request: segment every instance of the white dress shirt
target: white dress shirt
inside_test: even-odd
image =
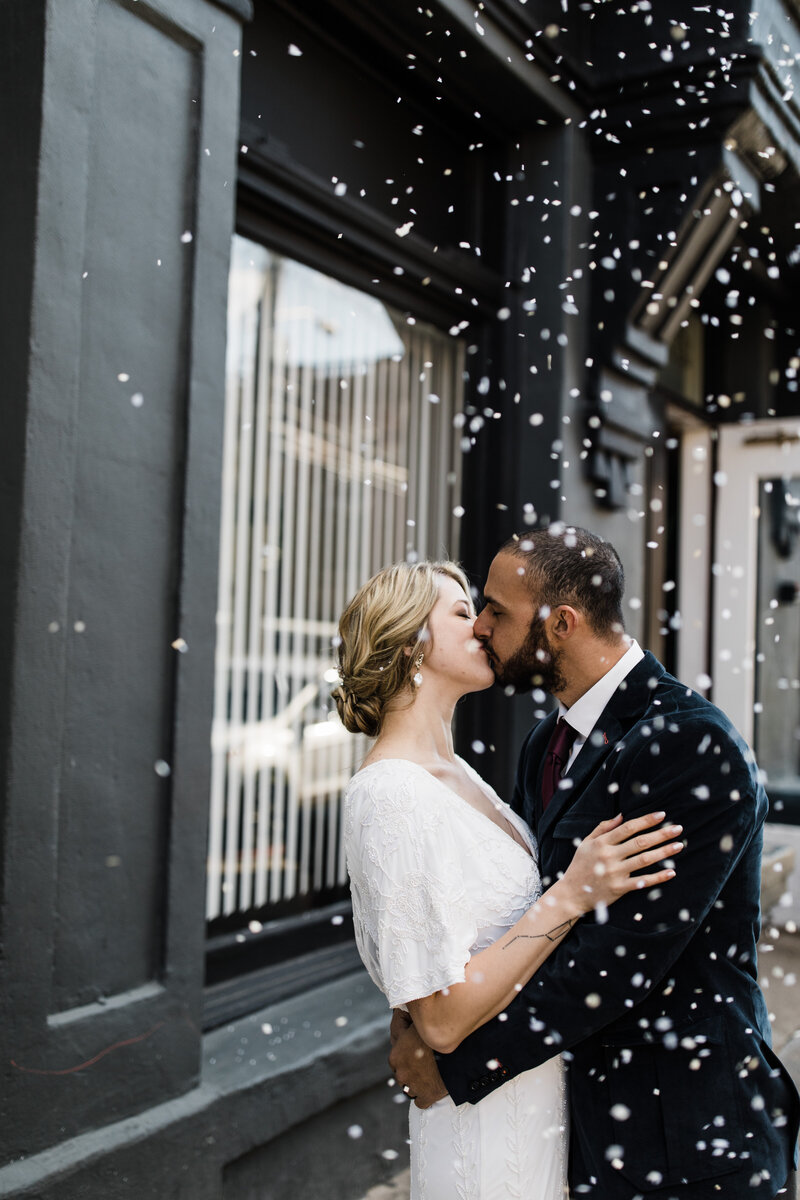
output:
[[[575,702],[568,709],[559,701],[559,717],[563,717],[577,732],[564,773],[568,772],[611,698],[623,680],[644,657],[644,652],[635,640],[631,639],[629,647],[619,661]]]

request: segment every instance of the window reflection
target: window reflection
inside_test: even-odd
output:
[[[237,235],[233,243],[229,288],[228,342],[207,907],[208,919],[259,914],[291,901],[301,908],[324,902],[344,889],[346,876],[340,837],[340,797],[345,784],[366,751],[366,739],[353,737],[342,728],[328,695],[336,680],[334,640],[338,615],[359,584],[382,565],[404,557],[456,554],[459,534],[453,512],[461,496],[460,449],[454,419],[462,401],[463,347],[457,340],[421,323],[411,324],[380,301]]]

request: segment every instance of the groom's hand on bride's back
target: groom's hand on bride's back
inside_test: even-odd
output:
[[[412,1020],[408,1012],[401,1009],[393,1009],[390,1027],[390,1043],[393,1048],[398,1039],[412,1024]]]
[[[420,1037],[407,1015],[395,1009],[392,1019],[390,1034],[392,1045],[389,1061],[394,1077],[409,1097],[421,1109],[427,1108],[448,1094],[440,1074],[432,1051]]]

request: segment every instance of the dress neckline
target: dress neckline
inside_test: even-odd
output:
[[[531,860],[535,861],[534,851],[516,840],[512,834],[503,830],[491,817],[474,806],[456,791],[420,763],[410,759],[394,757],[387,757],[374,760],[359,769],[351,778],[351,782],[364,772],[379,765],[389,763],[398,763],[404,766],[414,767],[423,772],[459,803],[495,828],[500,835],[507,839]],[[490,787],[470,765],[457,754],[456,760],[464,767],[491,802],[495,803],[488,791]],[[513,825],[514,811],[494,792],[500,805],[507,809],[510,816],[502,815],[507,824]],[[522,838],[526,840],[524,831],[520,830]]]

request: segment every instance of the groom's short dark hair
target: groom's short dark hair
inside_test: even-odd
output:
[[[501,547],[501,553],[511,554],[523,563],[526,582],[537,605],[552,608],[559,604],[569,604],[584,613],[595,633],[601,637],[612,637],[623,632],[622,598],[624,591],[624,570],[618,554],[611,544],[589,530],[556,522],[544,528],[538,528],[514,536]]]

